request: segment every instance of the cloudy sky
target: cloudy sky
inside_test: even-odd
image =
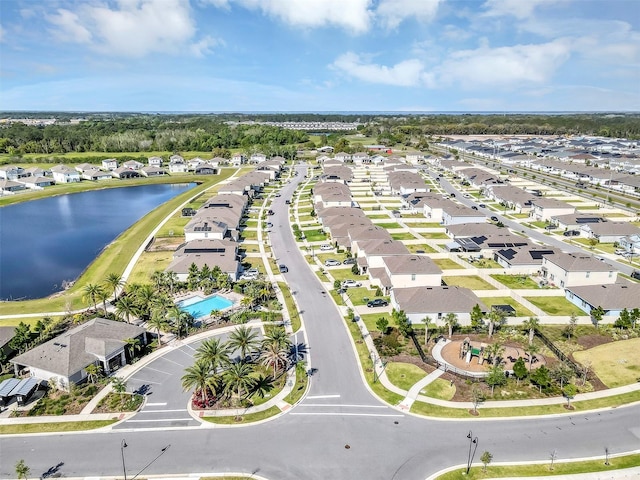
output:
[[[640,111],[640,0],[1,0],[0,5],[0,110],[200,111]]]

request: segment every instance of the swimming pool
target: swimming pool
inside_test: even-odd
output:
[[[180,309],[189,313],[196,319],[204,316],[208,316],[212,310],[222,310],[232,306],[234,302],[218,295],[212,295],[214,296],[204,298],[200,296],[194,296],[177,303],[177,304]]]

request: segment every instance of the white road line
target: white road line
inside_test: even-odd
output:
[[[162,385],[162,383],[161,382],[157,382],[141,379],[136,377],[133,377],[129,380],[134,380],[140,382],[141,382],[144,384],[151,384]]]
[[[314,415],[319,416],[357,416],[380,417],[403,417],[406,415],[398,414],[388,414],[350,413],[325,412],[292,412],[288,415],[305,415],[310,416]]]
[[[174,364],[183,367],[185,367],[185,365],[179,363],[163,357],[159,357],[159,360],[163,360]]]
[[[183,408],[184,409],[165,409],[153,410],[149,410],[145,409],[141,410],[141,413],[150,413],[169,412],[187,412],[187,410]]]
[[[149,402],[148,404],[147,402],[145,406],[166,406],[167,404],[167,402],[157,402],[153,403]]]
[[[187,344],[188,345],[184,345],[184,347],[188,348],[194,351],[196,351],[198,350],[194,348]],[[187,352],[182,352],[185,353]]]
[[[305,398],[310,399],[314,399],[333,398],[339,398],[340,396],[339,394],[336,394],[332,395],[320,395],[308,396]]]
[[[182,353],[190,358],[194,358],[192,357],[194,356],[186,352],[181,348],[176,350],[177,351],[181,353]],[[195,351],[197,351],[196,350],[188,346],[186,347],[188,347]]]
[[[142,367],[148,370],[155,371],[159,373],[160,373],[171,376],[172,375],[174,374],[157,369],[150,367],[146,366],[148,367]]]
[[[124,423],[140,423],[157,422],[161,422],[182,421],[188,421],[195,420],[191,417],[184,417],[180,418],[173,418],[141,420],[128,420]]]
[[[329,407],[333,408],[337,407],[356,408],[375,408],[386,409],[390,407],[379,405],[368,405],[346,404],[310,404],[302,402],[298,406],[315,407]]]

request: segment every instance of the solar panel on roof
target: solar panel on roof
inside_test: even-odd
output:
[[[10,379],[6,379],[1,383],[0,384],[0,397],[5,397],[9,396],[10,392],[20,383],[20,380],[16,378],[8,378]]]
[[[35,377],[30,377],[21,380],[8,395],[13,396],[25,396],[30,394],[37,386],[39,382]]]

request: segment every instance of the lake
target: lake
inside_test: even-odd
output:
[[[148,213],[167,201],[195,186],[191,184],[160,184],[104,189],[52,197],[7,206],[0,208],[0,299],[25,299],[45,297],[63,289],[63,282],[75,280],[107,245],[120,234]]]

